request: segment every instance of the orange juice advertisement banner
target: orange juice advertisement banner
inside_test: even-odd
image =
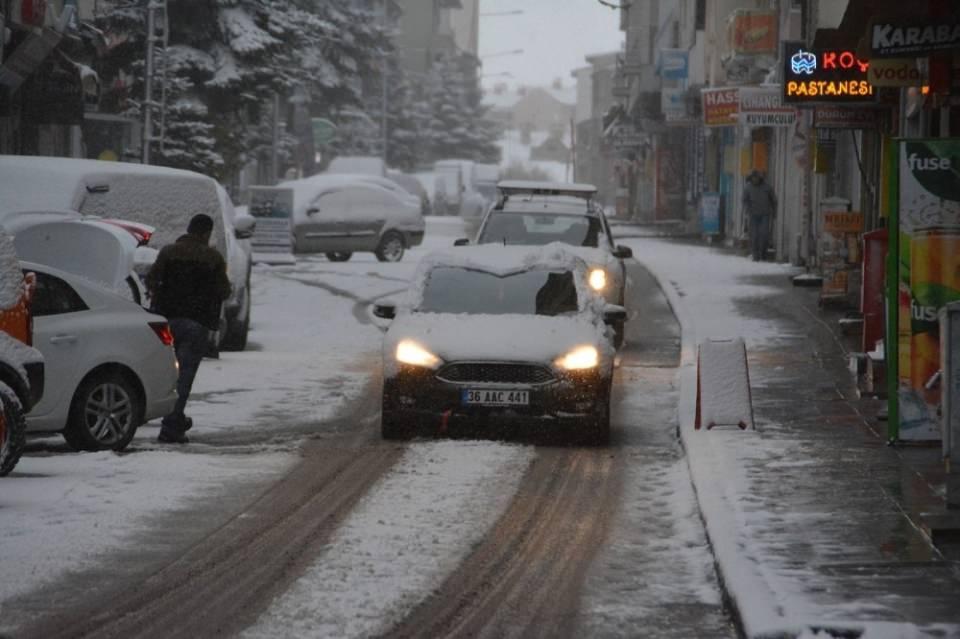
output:
[[[900,142],[899,165],[900,257],[898,266],[900,438],[904,440],[938,440],[941,436],[938,412],[940,392],[934,376],[940,369],[940,356],[938,312],[949,302],[960,300],[960,139],[937,139],[933,140],[908,140]]]

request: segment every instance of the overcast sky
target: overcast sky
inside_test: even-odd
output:
[[[487,86],[502,81],[512,84],[549,85],[555,77],[562,77],[565,86],[573,84],[570,71],[586,65],[584,55],[618,50],[623,34],[619,30],[619,12],[605,7],[595,0],[480,0],[479,52],[483,65],[483,75],[510,72],[513,77],[485,77],[482,82]],[[523,54],[487,57],[491,54],[523,48]],[[523,10],[522,15],[483,15],[513,10]]]

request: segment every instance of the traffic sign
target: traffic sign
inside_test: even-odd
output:
[[[334,138],[338,129],[335,124],[329,120],[324,118],[312,118],[311,122],[314,144],[316,146],[322,146],[331,142]]]

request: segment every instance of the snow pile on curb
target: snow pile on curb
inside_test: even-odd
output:
[[[719,430],[695,431],[697,376],[697,342],[707,339],[743,337],[750,348],[784,338],[767,322],[741,317],[735,306],[737,300],[762,295],[766,288],[736,283],[750,275],[791,275],[792,269],[782,265],[750,263],[742,258],[721,254],[702,247],[683,247],[696,255],[682,261],[676,260],[676,245],[643,239],[625,241],[660,283],[682,327],[679,418],[680,432],[695,489],[724,588],[746,637],[811,639],[836,635],[828,631],[850,632],[862,639],[928,637],[912,623],[836,620],[838,609],[824,610],[804,590],[804,575],[785,573],[781,566],[771,563],[771,554],[784,551],[765,547],[752,533],[772,519],[759,500],[751,500],[748,470],[751,462],[781,458],[789,441],[765,439],[760,431]],[[853,620],[857,609],[847,610]]]

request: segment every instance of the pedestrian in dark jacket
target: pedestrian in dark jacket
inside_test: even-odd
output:
[[[174,339],[174,346],[179,367],[177,386],[177,401],[173,411],[163,419],[158,441],[166,443],[187,443],[186,431],[192,426],[192,420],[184,414],[185,408],[197,371],[208,346],[209,333],[218,329],[222,302],[229,296],[231,289],[222,255],[209,245],[214,224],[212,218],[199,213],[191,219],[186,233],[173,243],[162,248],[146,279],[146,283],[154,311],[167,317]]]
[[[765,182],[763,174],[755,170],[748,176],[742,197],[743,213],[748,216],[752,258],[755,261],[765,260],[770,236],[771,223],[776,212],[777,200],[772,188]]]

